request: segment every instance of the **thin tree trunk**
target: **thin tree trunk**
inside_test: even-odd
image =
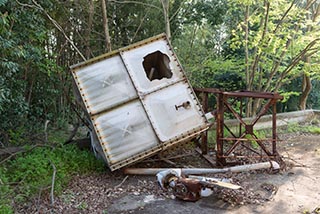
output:
[[[301,110],[305,110],[307,106],[307,103],[308,97],[312,89],[312,85],[311,78],[307,71],[306,70],[303,74],[302,87],[302,93],[299,102],[299,107]],[[316,5],[315,4],[313,9],[312,7],[312,12],[311,17],[312,15],[312,21],[315,22],[317,18],[320,14],[320,4]],[[305,64],[310,64],[310,60],[311,62],[310,56],[307,56],[305,59]],[[308,26],[307,31],[312,31],[312,27],[310,26]],[[309,0],[308,2],[307,0],[307,5],[309,5],[313,2]],[[310,14],[308,14],[307,15],[310,19]]]
[[[93,19],[94,11],[94,0],[90,0],[89,7],[89,11],[88,26],[86,30],[85,41],[85,49],[86,47],[85,54],[86,58],[89,59],[91,54],[90,43],[90,37],[92,30]]]
[[[248,45],[249,27],[249,21],[248,23],[249,15],[249,5],[246,5],[245,12],[244,28],[245,34],[245,45],[244,43],[245,49],[245,66],[246,80],[247,90],[252,90],[252,82],[250,78],[249,61],[249,54]],[[246,110],[246,115],[247,117],[251,116],[252,112],[252,99],[250,98],[248,98]]]
[[[305,110],[306,108],[308,96],[310,93],[312,89],[312,85],[310,76],[305,72],[303,75],[302,89],[302,93],[301,95],[299,104],[300,110]]]
[[[165,21],[165,29],[167,36],[167,37],[170,42],[171,38],[170,22],[169,13],[169,0],[161,0],[162,6],[163,6],[163,10]]]
[[[105,48],[106,52],[110,52],[112,49],[111,45],[111,41],[109,31],[108,21],[107,12],[107,4],[106,0],[101,0],[102,4],[103,21],[104,30],[105,36]]]

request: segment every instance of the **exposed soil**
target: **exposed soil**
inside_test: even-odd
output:
[[[232,179],[232,183],[240,185],[244,188],[237,190],[232,190],[217,188],[211,196],[203,198],[196,202],[187,202],[178,200],[168,193],[161,190],[157,183],[155,176],[126,176],[119,171],[112,173],[107,170],[102,174],[80,175],[74,176],[68,186],[61,195],[55,197],[55,204],[51,205],[49,194],[32,199],[29,203],[17,207],[16,213],[136,213],[250,213],[320,213],[320,135],[295,133],[278,136],[283,140],[278,145],[278,150],[287,165],[286,169],[274,174],[266,170],[238,173],[216,174],[209,176],[214,177],[223,177]],[[174,155],[187,154],[189,155],[171,160],[179,166],[194,167],[210,167],[209,163],[191,148],[184,148]],[[156,161],[149,159],[145,162],[138,164],[139,167],[171,167],[170,162]]]

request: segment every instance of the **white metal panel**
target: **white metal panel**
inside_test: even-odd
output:
[[[207,123],[200,108],[197,104],[196,100],[191,91],[188,87],[188,84],[184,82],[180,82],[171,86],[152,93],[148,95],[144,98],[142,102],[145,103],[145,107],[149,115],[155,130],[160,140],[163,142],[167,141],[173,138],[179,138],[179,136],[202,126]],[[178,107],[186,102],[191,104],[187,107]],[[177,110],[176,105],[178,108]]]
[[[147,117],[140,101],[139,100],[125,104],[113,110],[93,117],[93,122],[101,144],[108,160],[111,165],[154,147],[156,147],[159,141],[156,136]]]
[[[167,40],[161,39],[144,45],[136,48],[125,51],[121,54],[125,62],[129,72],[133,80],[138,91],[143,93],[147,93],[156,89],[176,82],[184,77],[181,69],[182,69],[179,65],[177,60],[174,55],[169,46]],[[166,54],[168,56],[170,61],[169,66],[171,70],[172,74],[172,78],[164,78],[160,80],[156,79],[151,81],[147,78],[143,65],[143,61],[145,56],[159,50],[162,54]]]
[[[88,110],[89,114],[96,114],[100,112],[116,105],[132,99],[137,97],[136,91],[132,84],[132,83],[124,65],[119,55],[117,55],[110,58],[104,59],[104,60],[87,66],[79,69],[74,72],[75,77],[78,82],[81,93],[84,98],[85,103]]]

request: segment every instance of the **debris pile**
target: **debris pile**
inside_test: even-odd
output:
[[[251,164],[220,169],[208,168],[196,169],[198,168],[174,168],[170,169],[152,168],[148,169],[144,168],[128,168],[123,171],[127,174],[150,175],[156,175],[159,184],[162,189],[168,191],[173,192],[174,196],[181,200],[190,201],[196,201],[203,197],[207,197],[213,193],[213,189],[217,186],[233,190],[239,190],[241,187],[238,185],[232,184],[223,180],[217,178],[203,177],[193,175],[198,175],[212,173],[240,172],[245,172],[253,170],[266,169],[279,170],[280,168],[279,164],[274,161],[269,161],[271,162],[266,162]],[[235,202],[241,201],[242,203],[243,200],[238,199],[230,194],[230,198],[234,198]]]

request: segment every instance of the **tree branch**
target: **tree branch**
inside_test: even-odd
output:
[[[46,147],[53,148],[52,146],[40,144],[37,144],[28,149],[27,150],[23,148],[19,149],[17,150],[19,151],[10,154],[7,158],[3,159],[0,163],[0,165],[11,159],[15,156],[22,153],[29,152],[38,147]]]
[[[49,158],[49,162],[50,162],[53,169],[52,179],[51,188],[50,194],[51,204],[53,207],[54,203],[54,187],[55,183],[56,171],[56,167],[50,159]]]
[[[146,12],[146,13],[142,19],[141,20],[139,25],[134,34],[133,39],[132,37],[131,42],[134,41],[134,40],[142,25],[144,21],[148,14],[148,12]]]
[[[290,64],[281,74],[280,78],[279,78],[275,87],[275,90],[278,90],[280,88],[281,84],[280,84],[286,75],[302,60],[306,55],[309,50],[319,41],[320,41],[320,38],[318,38],[312,41],[302,50],[296,55]],[[317,52],[312,51],[315,53]]]
[[[283,15],[280,20],[273,32],[274,35],[278,30],[282,24],[284,20],[294,5],[296,1],[297,0],[293,0],[291,4],[284,14]]]
[[[63,29],[59,24],[59,23],[52,18],[44,9],[41,5],[34,0],[32,0],[32,1],[35,5],[37,9],[41,10],[53,24],[63,35],[65,38],[71,45],[85,62],[86,58],[84,56],[76,46],[73,42],[65,33]],[[29,6],[31,5],[26,5]]]
[[[265,38],[265,36],[267,33],[267,28],[269,17],[270,3],[267,1],[265,1],[266,10],[264,18],[263,27],[264,25],[263,30],[261,38],[259,42],[259,45],[257,45],[258,47],[261,43],[262,45]],[[258,54],[257,55],[255,50],[255,57],[253,65],[252,65],[250,77],[251,82],[255,81],[254,80],[255,72],[257,68],[257,66],[262,54],[262,52],[261,52]],[[260,91],[261,87],[259,84],[260,89],[259,87],[258,91]],[[269,42],[268,40],[267,44]],[[261,46],[264,47],[264,45]]]
[[[137,1],[121,1],[113,0],[109,0],[110,2],[122,4],[139,4],[145,6],[151,7],[159,10],[161,10],[163,9],[159,7],[151,4],[141,2]]]

